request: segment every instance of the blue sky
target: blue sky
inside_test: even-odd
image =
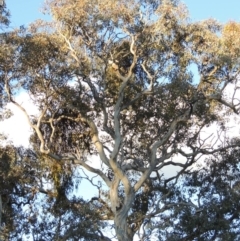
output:
[[[11,15],[11,27],[15,27],[23,25],[27,25],[37,19],[49,19],[49,16],[43,15],[40,11],[43,6],[44,0],[5,0],[7,5],[7,7],[10,11]]]
[[[230,20],[240,21],[240,0],[182,0],[187,6],[189,10],[192,20],[200,20],[212,17],[224,23]],[[35,20],[39,18],[49,19],[49,16],[43,15],[39,11],[43,4],[45,0],[6,0],[6,3],[11,12],[12,18],[12,22],[11,26],[16,27],[22,25],[26,25]]]
[[[220,21],[221,22],[225,23],[230,20],[239,21],[240,21],[240,1],[238,0],[182,0],[187,6],[189,10],[190,14],[190,17],[194,20],[200,20],[212,17]]]

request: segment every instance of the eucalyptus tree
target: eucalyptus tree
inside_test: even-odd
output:
[[[116,237],[120,241],[133,240],[134,235],[138,235],[144,240],[148,240],[149,235],[155,235],[154,230],[164,228],[164,215],[174,207],[182,206],[190,207],[196,211],[201,210],[201,203],[194,204],[186,198],[182,201],[173,197],[182,181],[181,176],[191,175],[191,168],[197,168],[197,162],[234,148],[238,150],[239,144],[223,138],[227,130],[224,115],[239,114],[238,84],[239,62],[239,23],[230,22],[223,26],[212,19],[199,22],[190,22],[185,5],[176,0],[150,1],[124,0],[118,1],[98,0],[48,0],[44,9],[54,17],[50,24],[39,20],[25,29],[15,30],[2,39],[1,57],[0,64],[1,85],[6,89],[3,93],[4,104],[10,102],[22,110],[34,132],[30,140],[34,148],[48,161],[48,165],[56,165],[54,182],[59,189],[56,195],[67,192],[67,188],[61,189],[64,180],[57,173],[64,172],[68,168],[81,168],[98,176],[100,181],[95,184],[90,173],[88,180],[99,189],[99,194],[89,201],[89,205],[98,208],[99,219],[103,221],[113,221]],[[15,97],[19,91],[26,91],[39,111],[39,116],[30,116],[21,104],[17,102]],[[212,132],[208,135],[204,134],[208,127],[214,125],[219,127],[219,132],[208,128]],[[170,177],[165,177],[161,173],[167,167],[172,168]],[[99,230],[99,239],[109,240]],[[230,97],[225,95],[229,89],[233,90]],[[91,159],[96,160],[96,155],[99,159],[92,164]],[[178,167],[178,172],[174,171],[174,167]],[[214,134],[216,139],[211,139]]]

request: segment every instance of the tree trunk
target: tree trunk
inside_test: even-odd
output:
[[[114,220],[115,225],[115,229],[118,240],[119,241],[132,241],[133,239],[134,233],[129,225],[128,225],[126,217],[122,217],[124,216],[120,214],[117,214]]]
[[[118,240],[119,241],[132,241],[133,239],[134,233],[129,224],[127,221],[128,215],[128,213],[132,205],[132,203],[134,199],[134,193],[129,193],[129,194],[125,196],[125,198],[124,202],[119,199],[117,189],[118,185],[118,181],[117,181],[112,184],[112,189],[110,192],[110,196],[112,209],[114,214],[114,219],[115,229]]]

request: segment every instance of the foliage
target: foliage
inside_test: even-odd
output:
[[[9,20],[10,14],[6,7],[5,1],[2,1],[2,3],[0,7],[0,29],[2,30],[9,25],[10,21]]]
[[[114,222],[115,237],[121,241],[131,240],[138,235],[143,240],[154,238],[172,240],[212,240],[216,238],[234,240],[238,240],[238,231],[236,227],[238,223],[238,193],[229,182],[237,183],[239,176],[237,157],[239,141],[226,138],[228,132],[226,116],[238,115],[239,111],[238,85],[239,65],[239,23],[230,22],[223,26],[214,20],[210,19],[200,22],[190,22],[185,6],[177,0],[143,0],[114,1],[64,0],[48,0],[45,10],[52,14],[53,20],[50,24],[39,20],[25,28],[16,29],[1,36],[0,59],[0,86],[3,108],[10,102],[21,109],[33,131],[30,141],[32,145],[32,153],[38,156],[32,159],[41,167],[33,167],[41,173],[48,173],[35,182],[38,187],[41,180],[46,179],[51,183],[51,188],[47,192],[43,187],[37,189],[36,201],[42,199],[43,212],[35,214],[39,217],[26,228],[31,227],[30,233],[42,238],[54,240],[78,240],[83,239],[110,240],[103,231],[105,225]],[[73,196],[74,173],[82,168],[87,172],[85,178],[98,189],[99,195],[87,201]],[[16,101],[16,97],[20,90],[28,93],[39,112],[37,116],[30,116],[21,104]],[[178,167],[178,172],[172,171],[168,177],[160,174],[167,168]],[[195,172],[198,164],[206,160],[210,162]],[[43,223],[49,215],[55,218],[48,222],[48,229]],[[99,179],[98,184],[93,181],[92,175],[97,175]],[[223,178],[223,171],[228,172],[231,177]],[[210,129],[212,133],[206,136],[205,131]],[[60,231],[61,224],[65,224],[65,229]],[[199,202],[194,201],[196,197],[201,197]],[[226,93],[231,89],[231,95]],[[91,159],[97,161],[91,164]]]
[[[178,205],[173,206],[171,212],[165,215],[165,220],[167,220],[166,229],[159,231],[159,240],[170,240],[238,240],[240,236],[239,228],[239,211],[240,207],[239,198],[240,193],[239,190],[240,172],[239,157],[239,149],[234,149],[222,152],[219,154],[215,154],[210,158],[206,160],[198,170],[191,171],[183,180],[177,191],[170,199],[169,202],[172,202],[177,199],[178,201]],[[184,203],[188,203],[188,205],[184,205]]]
[[[60,180],[56,185],[56,175],[50,160],[48,160],[48,167],[35,153],[30,150],[25,150],[22,148],[15,148],[10,146],[1,149],[0,165],[1,203],[1,220],[2,228],[0,236],[2,240],[18,240],[25,236],[34,238],[34,240],[50,240],[68,239],[69,237],[73,240],[79,240],[84,237],[87,240],[97,240],[98,234],[98,230],[101,225],[98,220],[98,215],[92,206],[92,209],[87,202],[75,197],[69,197],[68,192],[73,189],[73,184],[67,172],[63,173],[57,173]],[[51,184],[52,189],[45,189]]]

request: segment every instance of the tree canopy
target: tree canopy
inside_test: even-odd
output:
[[[6,118],[5,112],[9,103],[18,107],[24,114],[33,132],[30,138],[31,147],[27,149],[11,146],[1,147],[0,164],[0,223],[2,239],[19,240],[29,234],[36,240],[109,240],[130,241],[139,236],[140,240],[215,240],[240,240],[239,223],[240,219],[239,164],[239,139],[229,137],[228,119],[239,115],[239,105],[240,23],[230,21],[223,25],[212,19],[192,23],[184,4],[176,0],[117,0],[47,0],[44,10],[53,16],[52,22],[36,21],[28,26],[13,30],[7,29],[10,19],[5,5],[0,7],[1,14],[0,23],[6,26],[0,37],[0,74],[1,118]],[[87,179],[90,185],[98,189],[98,194],[87,200],[75,193],[83,178]],[[20,92],[28,93],[39,114],[31,116],[17,99]]]

